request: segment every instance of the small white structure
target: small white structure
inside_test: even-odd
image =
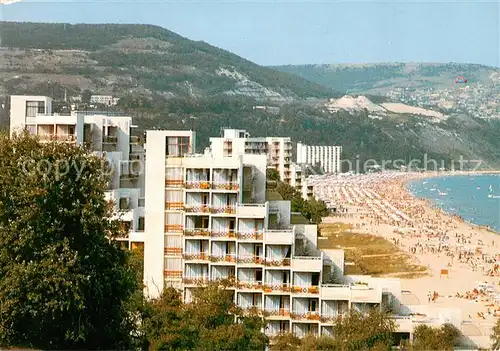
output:
[[[119,98],[114,97],[110,95],[91,95],[90,99],[90,103],[97,104],[102,104],[110,106],[113,106],[117,104],[119,100]]]

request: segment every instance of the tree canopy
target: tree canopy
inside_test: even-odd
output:
[[[143,323],[142,328],[145,339],[144,345],[151,350],[240,350],[244,351],[263,350],[268,341],[267,337],[262,333],[264,322],[261,317],[252,312],[245,312],[235,306],[233,299],[234,291],[224,289],[227,287],[226,282],[213,282],[205,287],[201,287],[193,290],[193,300],[189,303],[183,303],[180,292],[170,287],[165,289],[160,298],[145,303],[142,319]],[[240,316],[236,323],[235,315]]]
[[[81,148],[55,143],[45,144],[25,134],[10,139],[7,135],[0,135],[0,233],[0,345],[4,345],[51,349],[121,349],[130,347],[130,333],[134,326],[124,304],[138,287],[135,273],[129,268],[127,254],[121,250],[118,243],[110,240],[118,234],[120,229],[116,221],[111,220],[111,208],[104,198],[107,179],[101,174],[101,160],[88,154]]]
[[[413,350],[453,350],[458,341],[461,334],[459,330],[451,324],[445,324],[441,327],[437,328],[425,325],[420,325],[415,328],[414,333],[414,337]]]

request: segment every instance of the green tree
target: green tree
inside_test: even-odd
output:
[[[261,317],[253,313],[245,314],[234,305],[233,298],[233,291],[227,289],[227,282],[218,283],[214,282],[204,287],[197,288],[193,293],[193,300],[188,304],[182,303],[180,293],[172,288],[166,288],[160,298],[146,303],[146,309],[143,318],[143,330],[149,350],[263,350],[268,341],[266,336],[261,332],[264,322]],[[236,315],[240,316],[238,323],[234,320]]]
[[[420,325],[415,328],[414,333],[414,337],[413,350],[453,350],[459,339],[460,335],[459,330],[450,324],[445,324],[441,327],[435,328],[425,325]]]
[[[126,308],[126,303],[137,288],[136,276],[128,264],[128,254],[121,250],[118,243],[109,239],[118,235],[120,230],[117,222],[111,220],[111,208],[104,198],[107,180],[101,174],[101,160],[86,153],[83,149],[67,145],[41,143],[26,133],[9,139],[8,135],[0,135],[0,189],[0,289],[0,345],[52,349],[121,349],[130,347],[130,337],[134,322]]]
[[[376,308],[372,308],[366,315],[352,310],[345,316],[339,316],[335,322],[334,333],[335,339],[341,350],[370,350],[375,348],[378,350],[383,349],[390,350],[392,345],[392,334],[396,329],[395,322],[385,313]]]
[[[266,176],[267,180],[278,181],[280,180],[280,175],[278,171],[276,169],[272,168],[267,168],[266,172]]]

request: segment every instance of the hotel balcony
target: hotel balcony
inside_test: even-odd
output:
[[[137,136],[130,136],[129,143],[130,141],[130,144],[136,145],[140,143],[140,138]]]
[[[265,240],[266,244],[283,245],[291,245],[293,244],[294,236],[292,230],[265,230],[264,235]]]
[[[236,206],[229,206],[217,207],[213,206],[210,211],[212,214],[221,215],[236,215]]]
[[[233,231],[217,231],[219,232],[212,231],[211,233],[211,237],[214,239],[236,239],[237,234]]]
[[[308,272],[320,272],[322,269],[322,257],[295,256],[293,256],[292,259],[292,269],[294,270]]]
[[[238,232],[237,235],[238,240],[253,241],[262,241],[263,239],[264,234],[261,232]]]
[[[184,208],[184,203],[182,202],[166,202],[165,205],[165,209],[168,210],[183,210]]]
[[[263,265],[264,261],[264,258],[262,257],[251,255],[238,255],[237,260],[238,263],[240,264],[259,265]]]
[[[184,211],[188,213],[201,213],[205,214],[210,213],[210,206],[206,204],[186,204],[184,207]]]
[[[236,210],[238,217],[257,218],[265,218],[266,214],[266,208],[265,204],[238,204]]]
[[[50,134],[38,134],[38,137],[42,142],[47,141],[67,142],[71,143],[76,141],[76,136],[72,134],[56,134],[58,135]]]
[[[206,190],[211,189],[211,183],[208,181],[187,181],[185,184],[185,188],[191,190]]]
[[[183,250],[182,248],[172,247],[165,247],[164,250],[164,255],[167,256],[182,256]]]
[[[290,285],[285,283],[279,284],[275,284],[265,283],[263,289],[264,293],[269,294],[273,293],[277,293],[281,294],[284,293],[288,293],[292,290],[291,289]]]
[[[210,259],[210,257],[207,250],[207,252],[194,252],[184,253],[183,256],[184,260],[187,261],[199,261],[208,262]]]
[[[164,270],[164,277],[168,279],[182,279],[183,273],[183,271],[181,270]]]
[[[321,300],[330,300],[339,301],[343,300],[345,301],[349,301],[351,296],[350,286],[346,285],[336,284],[323,284],[321,287]]]
[[[218,263],[235,264],[237,260],[237,256],[234,254],[227,254],[225,255],[218,256],[214,255],[210,256],[210,261],[213,263]]]
[[[239,189],[239,184],[236,182],[212,182],[212,189],[214,190],[233,191],[238,191]]]
[[[364,303],[377,304],[381,303],[382,299],[382,293],[380,289],[371,288],[365,285],[355,285],[350,287],[351,297],[351,303]]]
[[[141,154],[139,153],[130,153],[129,156],[129,160],[133,161],[134,160],[140,160],[141,158]]]
[[[186,285],[201,285],[206,284],[210,282],[210,280],[208,276],[190,276],[188,277],[183,277],[183,283]]]
[[[103,144],[117,144],[118,142],[118,138],[117,136],[113,136],[105,135],[102,140]]]
[[[290,314],[291,319],[295,321],[304,321],[319,322],[320,320],[320,316],[319,311],[311,311],[301,312],[295,311]]]
[[[182,233],[183,231],[183,225],[181,224],[166,224],[164,227],[165,234],[166,233],[171,232]]]
[[[184,230],[184,234],[185,236],[194,237],[198,236],[205,237],[210,237],[211,233],[210,229],[208,228],[185,228]]]
[[[290,309],[288,308],[281,308],[277,309],[265,309],[264,311],[267,319],[279,320],[282,319],[288,319],[290,316]]]
[[[135,180],[139,179],[139,173],[133,173],[127,172],[129,173],[124,173],[120,174],[120,180]]]
[[[291,262],[290,258],[286,258],[276,259],[266,258],[264,262],[265,266],[268,267],[289,267],[291,266]]]
[[[319,286],[312,286],[314,285],[306,286],[302,286],[294,285],[293,287],[292,285],[291,291],[292,293],[306,295],[318,295],[320,291],[320,290]]]
[[[254,291],[257,290],[262,291],[263,286],[262,281],[245,281],[239,280],[238,279],[237,284],[238,289],[243,290],[250,290]]]
[[[184,186],[184,181],[181,179],[166,179],[165,182],[165,187],[168,188],[183,188]]]

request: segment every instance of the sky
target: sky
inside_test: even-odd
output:
[[[112,1],[104,0],[84,1],[62,0],[50,1],[24,0],[20,2],[0,6],[0,19],[7,21],[56,22],[75,23],[138,23],[159,25],[193,40],[201,40],[234,53],[262,65],[403,62],[448,62],[477,63],[500,67],[500,0],[480,1],[381,1],[266,1],[262,0],[246,1],[192,1],[188,0],[180,1]]]

